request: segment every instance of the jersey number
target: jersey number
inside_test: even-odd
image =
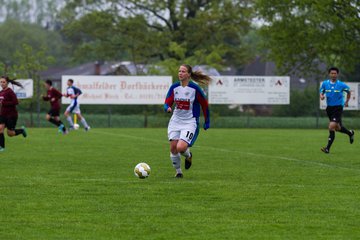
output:
[[[188,130],[187,133],[186,137],[190,139],[190,141],[193,137],[193,133],[190,133]]]

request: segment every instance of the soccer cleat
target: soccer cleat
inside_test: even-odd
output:
[[[185,169],[187,170],[191,167],[192,163],[192,154],[190,151],[190,156],[185,158]]]
[[[175,176],[175,178],[183,178],[183,174],[181,173],[177,173]]]
[[[5,148],[1,147],[0,148],[0,152],[4,152],[5,150]]]
[[[350,141],[350,144],[353,144],[354,140],[354,134],[355,134],[354,130],[350,130],[351,134],[352,133],[349,137]]]
[[[25,126],[22,126],[22,130],[23,130],[22,134],[25,139],[27,136],[27,132]]]
[[[58,132],[61,133],[65,132],[63,130],[64,126],[62,123],[58,128]]]
[[[86,132],[90,130],[90,126],[84,128]]]
[[[328,148],[324,147],[323,148],[322,146],[321,151],[327,154],[329,154],[329,152],[330,152]]]

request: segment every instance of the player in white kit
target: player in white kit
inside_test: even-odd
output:
[[[74,113],[76,114],[79,121],[83,124],[85,131],[89,131],[90,127],[87,123],[84,117],[81,115],[80,106],[77,100],[77,99],[82,93],[80,89],[72,85],[74,81],[70,78],[67,82],[68,87],[67,90],[66,94],[63,94],[63,96],[72,98],[71,99],[71,103],[67,108],[64,114],[66,116],[67,120],[70,124],[69,129],[70,130],[74,129],[74,123],[73,123],[71,114]]]
[[[178,75],[179,81],[173,84],[170,88],[165,99],[164,110],[169,113],[174,112],[168,124],[168,138],[170,142],[170,157],[176,172],[175,177],[182,178],[183,174],[181,168],[181,155],[185,156],[185,169],[190,169],[192,162],[192,154],[189,148],[193,145],[197,138],[199,131],[199,126],[200,106],[202,109],[205,121],[203,127],[206,131],[210,126],[210,117],[209,113],[208,102],[202,89],[196,82],[204,84],[208,84],[212,78],[198,71],[193,72],[190,65],[183,64],[179,68]],[[175,106],[174,110],[172,110],[173,103]]]

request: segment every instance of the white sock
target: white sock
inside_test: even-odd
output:
[[[88,128],[89,127],[84,117],[83,119],[82,117],[81,122],[85,128]]]
[[[73,126],[74,125],[72,119],[71,115],[70,117],[69,115],[67,118],[68,123],[69,121],[70,126]]]
[[[181,168],[181,157],[179,153],[178,154],[174,154],[170,153],[170,157],[174,168],[176,169],[177,173],[182,173]]]
[[[187,148],[185,152],[181,153],[181,155],[187,158],[188,157],[190,157],[190,148]]]

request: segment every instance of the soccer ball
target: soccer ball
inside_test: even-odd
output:
[[[134,171],[135,176],[136,176],[142,179],[147,178],[150,174],[151,170],[149,165],[145,163],[140,163],[135,166]]]
[[[73,125],[74,129],[74,130],[78,130],[80,126],[78,125],[80,124],[75,124]]]

